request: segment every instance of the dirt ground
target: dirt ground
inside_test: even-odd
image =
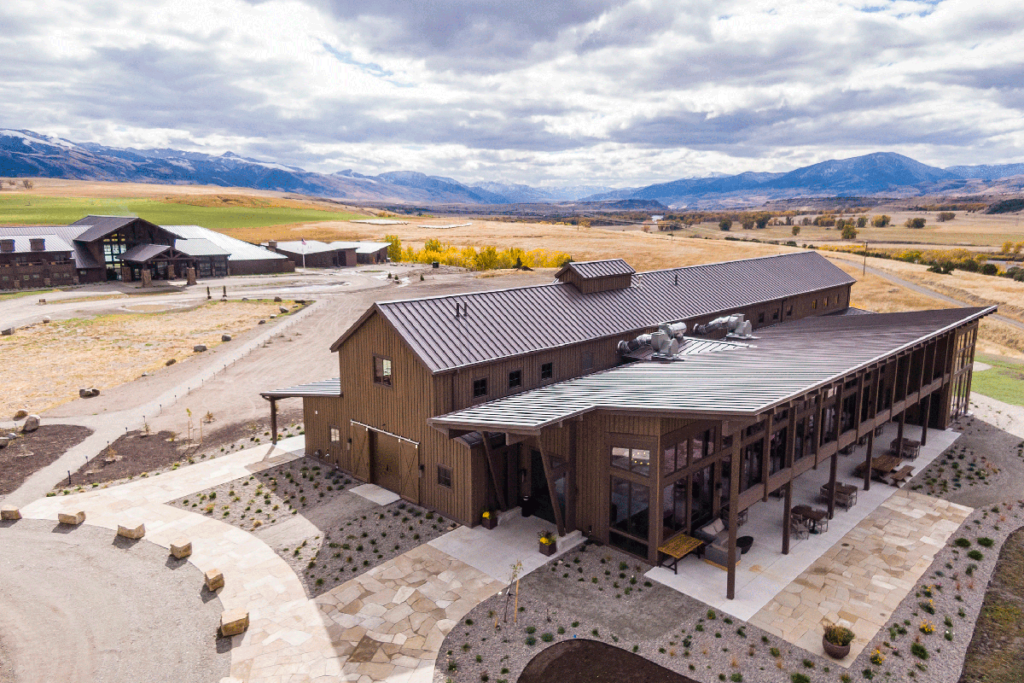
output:
[[[252,446],[255,439],[269,440],[269,417],[262,420],[231,423],[215,431],[209,430],[200,444],[197,439],[191,442],[176,432],[167,431],[144,433],[138,430],[128,432],[105,448],[93,459],[72,473],[71,487],[90,487],[94,485],[118,482],[144,475],[150,475]],[[279,412],[279,429],[281,438],[301,433],[301,423],[292,428],[288,426],[301,422],[301,409]],[[63,490],[70,488],[63,481],[56,489]],[[214,425],[207,425],[208,430]]]
[[[132,312],[37,324],[21,328],[12,336],[0,337],[5,392],[0,398],[0,415],[9,416],[22,407],[37,413],[78,398],[78,389],[94,387],[103,390],[135,380],[144,372],[156,372],[171,360],[181,362],[194,355],[193,346],[201,344],[211,348],[221,344],[221,334],[228,333],[235,335],[280,312],[279,307],[294,306],[290,302],[254,301],[213,301],[194,307],[178,309],[153,301],[130,304]]]
[[[18,488],[22,482],[35,472],[53,462],[62,454],[85,439],[93,431],[85,427],[70,425],[43,425],[37,431],[19,435],[10,445],[0,451],[0,496],[8,494]]]
[[[579,639],[560,643],[544,650],[527,665],[518,679],[519,683],[646,683],[693,683],[693,679],[675,673],[644,658],[617,647],[596,641]]]
[[[216,637],[222,605],[216,595],[200,592],[202,573],[190,562],[169,560],[167,550],[147,541],[116,542],[113,531],[87,525],[75,528],[57,527],[53,521],[25,520],[0,524],[0,660],[8,661],[8,672],[0,665],[2,683],[35,683],[41,681],[68,683],[140,683],[210,683],[230,674],[230,640]]]
[[[968,416],[954,421],[952,428],[962,432],[962,436],[949,449],[913,478],[910,484],[912,490],[942,498],[958,504],[976,508],[989,506],[1020,498],[1024,478],[1024,441],[979,419]]]
[[[999,681],[1024,681],[1024,570],[1024,528],[1011,534],[1002,547],[994,574],[989,584],[984,601],[965,660],[961,683],[987,683]]]

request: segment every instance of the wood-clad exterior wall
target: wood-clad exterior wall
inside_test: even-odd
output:
[[[451,439],[427,424],[427,419],[500,397],[616,366],[622,362],[616,350],[618,342],[655,330],[653,326],[618,335],[449,372],[432,375],[383,316],[374,313],[338,349],[342,398],[304,398],[307,454],[317,454],[361,479],[372,480],[375,437],[367,431],[394,435],[417,446],[401,450],[405,458],[414,457],[419,474],[418,485],[403,484],[403,496],[469,525],[477,525],[481,511],[499,505],[503,496],[506,508],[518,504],[511,496],[530,493],[530,444],[522,443],[506,447],[497,441],[489,454],[483,443],[471,447],[459,439]],[[570,458],[570,429],[545,432],[544,446],[558,459],[580,460],[574,471],[577,489],[571,518],[576,527],[606,537],[608,522],[595,506],[597,500],[608,500],[608,471],[593,471],[584,461],[594,460],[593,453],[607,451],[609,433],[633,434],[653,438],[652,449],[658,448],[664,425],[659,419],[612,416],[590,416],[574,427],[576,441]],[[849,284],[687,320],[690,326],[724,315],[742,313],[757,327],[810,316],[839,312],[849,306]],[[393,386],[374,384],[374,356],[387,357],[393,362]],[[487,395],[474,397],[474,380],[487,379]],[[439,483],[439,466],[451,473],[451,488]],[[521,385],[509,387],[509,375],[520,371]],[[542,377],[542,368],[551,363],[551,378]],[[406,477],[413,468],[404,462]]]

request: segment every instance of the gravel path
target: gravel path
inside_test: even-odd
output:
[[[0,667],[0,681],[13,683],[53,681],[64,683],[136,683],[140,681],[176,683],[217,681],[229,674],[229,642],[216,639],[221,606],[218,598],[201,592],[202,574],[189,563],[169,560],[166,550],[146,541],[117,543],[109,530],[87,526],[71,529],[47,521],[23,520],[0,526],[0,656],[11,661],[9,672]]]

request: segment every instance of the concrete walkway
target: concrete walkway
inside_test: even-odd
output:
[[[16,490],[3,499],[4,503],[21,506],[43,496],[65,479],[68,471],[75,472],[84,464],[96,456],[112,442],[130,430],[141,429],[147,418],[152,418],[190,392],[246,356],[269,339],[299,322],[326,303],[317,302],[276,324],[267,326],[266,331],[231,349],[219,349],[216,362],[208,365],[180,383],[153,397],[146,402],[121,411],[74,418],[59,418],[60,423],[84,426],[93,430],[93,434],[49,465],[37,471]]]

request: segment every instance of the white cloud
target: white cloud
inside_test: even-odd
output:
[[[217,154],[228,150],[327,172],[349,167],[366,174],[402,168],[472,180],[497,177],[515,182],[637,185],[718,171],[783,170],[828,158],[882,150],[902,152],[936,165],[1017,161],[1024,155],[1021,126],[1024,20],[1015,2],[832,0],[726,0],[589,2],[530,0],[514,3],[443,0],[432,2],[329,0],[150,0],[145,3],[6,0],[0,7],[0,53],[5,55],[5,76],[0,82],[0,125],[118,146],[172,146]]]

